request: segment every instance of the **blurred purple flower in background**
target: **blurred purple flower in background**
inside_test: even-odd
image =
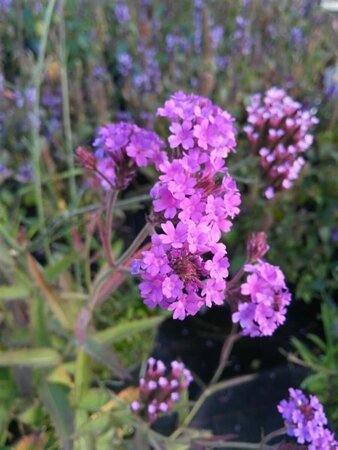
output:
[[[77,155],[82,166],[87,169],[96,171],[97,176],[103,188],[107,190],[113,188],[122,189],[126,188],[134,176],[138,167],[143,167],[153,163],[157,168],[164,161],[166,156],[162,149],[164,145],[163,141],[159,138],[155,132],[143,129],[134,124],[126,122],[121,122],[117,123],[111,123],[99,128],[93,146],[96,150],[94,159],[91,158],[89,152],[85,151],[80,147],[77,151]]]
[[[120,25],[123,25],[127,23],[130,19],[130,14],[129,9],[125,1],[123,0],[116,0],[114,12],[116,18]]]
[[[33,182],[34,178],[32,167],[30,162],[25,162],[20,166],[15,175],[16,180],[20,183],[25,184],[27,184]]]
[[[171,369],[168,375],[166,367],[162,361],[149,358],[147,364],[147,369],[144,377],[140,378],[139,387],[139,399],[131,402],[131,410],[142,417],[149,422],[156,420],[159,416],[171,411],[175,403],[179,401],[182,394],[187,389],[193,378],[189,370],[185,367],[183,363],[176,361],[171,361]]]
[[[313,136],[308,131],[313,125],[317,124],[318,120],[313,113],[302,109],[302,105],[291,98],[284,90],[273,87],[268,90],[264,96],[257,94],[253,96],[250,104],[247,108],[248,116],[248,124],[244,129],[252,146],[252,150],[260,156],[260,163],[264,182],[266,183],[265,196],[269,199],[273,198],[277,191],[288,189],[292,186],[305,162],[304,158],[300,155],[310,147],[313,141]]]

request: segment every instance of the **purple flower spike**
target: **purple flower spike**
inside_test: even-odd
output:
[[[172,312],[174,319],[182,320],[189,315],[194,315],[204,306],[210,307],[214,304],[220,305],[224,302],[229,263],[226,254],[226,246],[220,242],[223,232],[229,232],[234,218],[239,213],[240,195],[235,182],[230,176],[223,160],[235,146],[235,131],[232,117],[205,98],[178,92],[158,110],[158,114],[169,118],[172,123],[170,130],[173,134],[168,139],[173,150],[174,158],[159,165],[160,174],[159,179],[150,192],[153,199],[153,214],[155,225],[161,227],[161,234],[154,233],[150,250],[143,253],[140,290],[145,303],[151,308],[159,306]]]

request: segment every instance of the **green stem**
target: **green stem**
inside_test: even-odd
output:
[[[286,427],[282,427],[282,428],[276,430],[270,433],[263,438],[260,445],[260,450],[265,450],[266,448],[266,444],[273,439],[280,436],[285,435],[287,431]]]
[[[75,370],[75,378],[74,401],[75,407],[78,408],[81,401],[84,395],[89,388],[90,384],[90,358],[83,350],[79,350],[77,356]]]
[[[64,8],[65,0],[60,0],[60,24],[59,28],[60,32],[60,52],[61,74],[62,103],[63,121],[67,158],[68,168],[70,172],[69,180],[69,184],[71,203],[73,207],[76,205],[76,201],[77,195],[76,191],[75,170],[74,160],[73,143],[71,125],[69,95],[69,87],[67,69],[66,40],[66,36],[64,16]]]
[[[49,32],[54,9],[56,4],[56,0],[49,0],[44,19],[42,36],[40,42],[38,58],[37,62],[33,70],[33,77],[35,92],[35,99],[33,107],[32,141],[31,151],[32,155],[32,167],[34,175],[34,187],[36,204],[37,208],[39,225],[40,231],[45,231],[45,222],[41,176],[40,158],[41,156],[40,129],[40,92],[43,75],[43,71]],[[49,256],[50,252],[47,240],[45,239],[44,245],[47,256]]]
[[[236,341],[240,338],[240,334],[236,332],[237,328],[236,326],[233,326],[230,335],[228,335],[224,341],[222,349],[218,366],[209,384],[211,385],[217,382],[221,376],[226,365],[229,359],[230,354]]]
[[[108,264],[113,267],[115,266],[114,258],[112,253],[111,240],[112,231],[113,223],[113,213],[116,203],[118,195],[118,190],[114,190],[108,193],[107,203],[106,218],[106,228],[105,235],[106,241],[105,245],[106,251],[106,256],[108,260]]]
[[[147,222],[145,225],[136,237],[132,243],[129,247],[122,255],[117,261],[117,266],[123,265],[123,264],[129,257],[133,255],[133,254],[140,246],[149,234],[149,226]]]

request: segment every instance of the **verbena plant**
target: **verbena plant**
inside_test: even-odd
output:
[[[97,18],[95,46],[89,46],[88,33],[93,21],[75,4],[51,1],[45,7],[22,5],[18,49],[13,49],[10,29],[15,9],[4,7],[9,22],[0,24],[8,52],[3,58],[4,73],[1,91],[4,106],[1,171],[1,286],[0,421],[1,445],[22,448],[100,449],[111,448],[288,448],[333,449],[337,446],[318,398],[293,389],[277,407],[287,427],[262,437],[259,443],[248,443],[193,428],[193,419],[210,395],[232,385],[220,380],[235,342],[244,334],[256,339],[273,334],[284,321],[292,296],[287,286],[289,275],[297,286],[296,295],[306,300],[323,298],[324,339],[310,334],[311,349],[297,339],[293,341],[299,355],[288,354],[290,360],[308,367],[314,372],[302,385],[319,396],[334,422],[337,372],[336,311],[331,301],[334,288],[331,244],[336,239],[330,218],[323,217],[317,234],[307,233],[291,225],[299,220],[305,230],[314,219],[311,211],[333,214],[335,183],[332,166],[330,101],[320,103],[321,128],[326,130],[317,141],[327,154],[323,174],[316,171],[316,149],[310,128],[317,124],[314,107],[324,95],[317,90],[313,99],[309,84],[318,90],[318,79],[331,45],[326,33],[315,40],[307,26],[312,21],[322,28],[327,21],[304,2],[299,30],[291,10],[282,27],[271,18],[284,6],[269,6],[262,15],[262,5],[228,5],[232,20],[231,42],[220,38],[226,31],[216,27],[217,3],[205,7],[198,2],[189,13],[196,31],[185,40],[185,22],[183,18],[178,31],[168,32],[163,17],[180,17],[175,7],[137,6],[123,2],[96,7],[85,5]],[[195,404],[188,401],[187,388],[194,377],[181,361],[173,361],[168,368],[160,360],[148,359],[157,326],[171,314],[176,321],[222,305],[228,306],[234,327],[224,342],[217,370]],[[263,29],[257,25],[260,17],[265,17],[275,35],[275,44],[287,48],[282,62],[270,61],[276,46],[255,52]],[[168,438],[154,431],[152,423],[172,410],[177,413],[175,431]],[[306,107],[292,99],[283,89],[271,88],[271,81],[282,86],[291,64],[294,73],[290,85],[294,96],[306,98]],[[271,62],[273,75],[264,81],[259,72],[251,79],[242,58],[255,58],[251,63],[265,70]],[[305,161],[305,150],[314,163],[308,169],[309,177],[293,186]],[[218,102],[240,117],[237,135],[233,116],[206,98],[211,92]],[[151,33],[163,24],[161,47],[155,48]],[[199,96],[178,92],[162,105],[164,99],[180,87],[200,92]],[[106,33],[106,13],[111,13],[118,26]],[[13,80],[19,71],[23,84],[32,75],[30,84],[17,87],[6,80]],[[128,224],[137,213],[142,223],[134,233]],[[132,123],[132,116],[144,125],[155,126],[160,134]],[[290,227],[306,241],[305,249],[290,233]],[[97,121],[101,124],[89,146],[87,139]],[[119,43],[110,56],[105,47],[115,40]],[[317,68],[311,72],[295,65],[302,54],[304,67]],[[302,43],[287,38],[290,28]],[[295,438],[290,445],[283,442],[285,433]],[[188,61],[182,59],[183,52],[196,55]],[[11,158],[14,147],[22,156]],[[37,20],[45,13],[42,29]],[[229,63],[220,60],[227,53]],[[135,384],[135,370],[141,377]],[[34,68],[29,74],[27,60]],[[248,98],[257,89],[261,94]],[[86,89],[78,87],[86,80]]]

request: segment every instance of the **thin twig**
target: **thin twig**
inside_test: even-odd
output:
[[[111,244],[111,240],[113,221],[113,213],[118,195],[118,190],[113,190],[108,193],[107,201],[106,220],[106,228],[105,233],[106,243],[106,254],[108,261],[107,261],[110,266],[113,267],[115,266],[114,258],[113,257]]]
[[[221,376],[225,367],[228,362],[233,347],[236,342],[240,337],[240,335],[237,331],[237,326],[233,325],[230,335],[225,338],[221,352],[218,366],[209,384],[211,385],[217,382]]]
[[[138,249],[149,234],[149,227],[148,223],[146,223],[134,240],[129,247],[121,256],[117,261],[117,266],[123,265],[124,262]]]
[[[282,436],[282,435],[286,434],[287,429],[285,428],[287,427],[283,427],[268,434],[263,438],[260,444],[260,450],[265,450],[266,448],[266,444],[270,441],[276,437]]]

